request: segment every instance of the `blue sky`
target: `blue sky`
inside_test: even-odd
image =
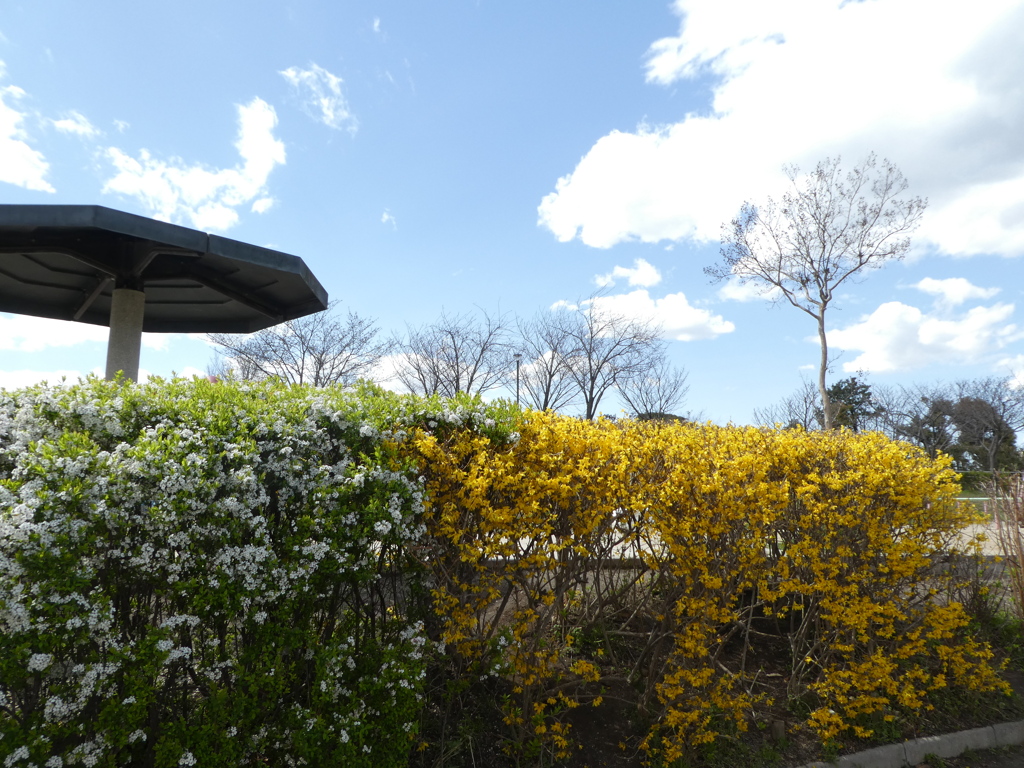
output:
[[[916,0],[819,1],[779,0],[644,2],[442,0],[438,2],[79,3],[75,1],[0,2],[0,203],[98,204],[180,223],[301,256],[334,298],[392,333],[475,307],[524,315],[591,294],[601,283],[618,310],[662,322],[672,358],[691,372],[687,409],[737,424],[796,389],[818,360],[813,321],[801,313],[708,281],[701,270],[719,259],[718,232],[746,200],[759,201],[783,188],[786,162],[809,168],[837,153],[850,165],[872,151],[895,162],[930,205],[907,260],[873,273],[843,292],[829,318],[830,343],[842,352],[832,378],[864,370],[872,383],[893,384],[1024,373],[1024,269],[1024,4],[989,0],[970,4]],[[106,329],[0,314],[0,387],[101,369]],[[141,366],[152,374],[201,372],[214,355],[203,339],[179,335],[146,336]]]

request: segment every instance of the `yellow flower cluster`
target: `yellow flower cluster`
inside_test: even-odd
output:
[[[520,439],[499,445],[473,430],[415,434],[408,443],[426,478],[429,552],[424,558],[435,579],[434,604],[451,657],[472,674],[498,674],[510,681],[516,700],[509,703],[506,719],[520,744],[556,737],[553,754],[564,754],[569,741],[560,715],[579,702],[581,692],[601,677],[597,666],[576,658],[571,628],[606,623],[616,585],[632,584],[635,608],[629,619],[649,637],[643,666],[647,708],[656,722],[646,742],[669,762],[725,731],[742,730],[764,699],[756,680],[764,671],[758,644],[784,649],[789,696],[814,702],[806,723],[826,739],[846,731],[868,736],[862,717],[898,708],[913,711],[926,705],[927,692],[952,684],[980,690],[1000,687],[986,649],[963,637],[966,618],[960,606],[930,599],[936,589],[933,554],[951,549],[971,516],[955,501],[956,477],[945,460],[931,460],[912,447],[874,434],[598,421],[588,422],[548,413],[527,413],[519,427]]]

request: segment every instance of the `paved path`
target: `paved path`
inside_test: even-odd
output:
[[[999,542],[996,527],[993,523],[971,525],[965,528],[960,538],[961,545],[965,546],[976,537],[983,536],[982,547],[982,554],[986,556],[1000,556],[1002,553],[999,546]]]

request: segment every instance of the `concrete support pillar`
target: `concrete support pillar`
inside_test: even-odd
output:
[[[136,381],[138,377],[145,298],[144,292],[128,288],[115,288],[112,297],[106,368],[106,380],[112,380],[119,371],[123,371],[125,378]]]

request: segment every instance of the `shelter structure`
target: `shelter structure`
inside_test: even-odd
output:
[[[85,205],[0,205],[0,311],[110,326],[105,376],[112,378],[120,371],[131,380],[137,380],[142,332],[171,333],[249,333],[328,308],[328,294],[299,257],[105,207]]]

